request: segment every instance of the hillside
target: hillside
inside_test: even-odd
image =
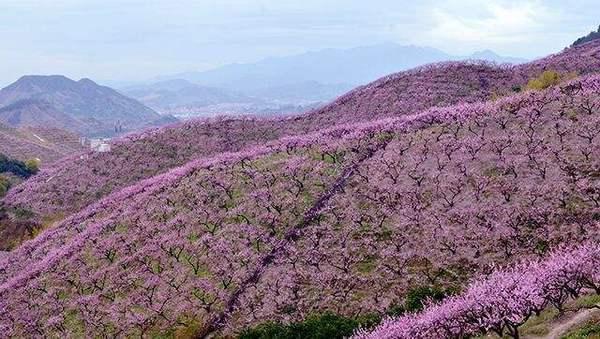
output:
[[[288,119],[229,119],[207,122],[195,121],[127,138],[114,144],[110,154],[90,154],[89,159],[83,160],[73,157],[43,171],[24,185],[15,187],[4,200],[7,205],[25,209],[40,217],[70,214],[115,190],[181,165],[195,158],[209,156],[223,152],[234,152],[284,136],[302,134],[333,126],[341,122],[352,123],[385,117],[409,114],[440,104],[440,98],[445,98],[448,104],[461,102],[482,100],[491,95],[491,91],[484,88],[473,88],[471,83],[445,85],[444,77],[453,79],[460,74],[476,74],[480,67],[496,75],[496,68],[486,64],[452,64],[433,65],[430,71],[415,71],[406,73],[403,82],[425,83],[431,77],[438,77],[438,81],[430,82],[429,91],[418,91],[408,90],[395,96],[399,102],[412,102],[416,104],[404,106],[399,112],[394,104],[386,107],[382,104],[380,109],[366,110],[380,100],[384,103],[385,94],[392,100],[387,90],[393,86],[374,86],[370,91],[377,99],[361,94],[368,90],[355,90],[325,109]],[[360,105],[353,105],[352,112],[342,108],[352,105],[346,98],[354,98],[361,101],[362,109],[369,114],[363,114]],[[479,87],[479,76],[471,76]],[[460,87],[462,95],[454,96],[450,93],[457,92]],[[419,95],[420,100],[411,101],[414,94]],[[500,71],[506,79],[511,75],[507,72]]]
[[[134,130],[150,125],[154,121],[160,120],[161,116],[149,108],[130,98],[126,97],[107,87],[100,86],[88,79],[74,81],[63,76],[24,76],[12,84],[0,90],[0,104],[2,120],[14,127],[22,127],[32,124],[39,127],[43,122],[52,121],[52,127],[68,128],[75,132],[88,135],[101,134],[114,134],[115,126],[122,126],[124,130]],[[38,122],[37,117],[45,119]]]
[[[48,165],[62,157],[76,152],[82,149],[78,136],[64,130],[49,128],[11,128],[0,123],[0,153],[22,160],[37,158],[41,160],[43,166]]]
[[[575,72],[579,75],[597,71],[600,64],[600,40],[587,44],[566,49],[560,53],[527,63],[514,66],[507,65],[499,66],[485,62],[454,62],[428,65],[409,71],[389,75],[367,85],[359,87],[329,104],[311,113],[312,119],[328,126],[338,121],[341,116],[351,115],[353,120],[366,120],[418,111],[433,106],[446,106],[461,102],[472,102],[487,100],[513,92],[522,90],[528,79],[538,75],[546,70],[553,70],[563,73]]]
[[[599,112],[600,76],[590,76],[544,91],[530,91],[486,102],[433,108],[417,114],[346,125],[312,134],[285,138],[238,153],[223,153],[211,158],[202,158],[112,194],[68,218],[5,256],[0,263],[0,327],[15,337],[38,330],[50,335],[157,335],[181,326],[193,328],[199,336],[211,333],[234,333],[248,325],[269,320],[294,320],[318,310],[329,309],[342,314],[385,311],[410,287],[429,283],[462,287],[470,276],[487,271],[491,264],[500,265],[539,255],[560,244],[598,238],[597,216],[600,212],[597,195],[600,133]]]
[[[334,126],[340,123],[350,123],[413,114],[434,106],[447,106],[463,102],[476,102],[511,93],[524,87],[528,79],[547,69],[556,69],[562,72],[576,71],[583,74],[600,67],[600,43],[592,43],[579,47],[571,48],[552,56],[517,67],[499,66],[481,62],[436,64],[388,76],[368,85],[356,89],[343,96],[331,104],[307,114],[287,119],[258,119],[195,121],[126,138],[114,145],[112,153],[91,155],[88,160],[82,161],[77,157],[73,157],[43,171],[23,186],[14,188],[12,192],[4,201],[8,205],[26,209],[39,216],[70,214],[115,190],[128,186],[143,178],[148,178],[194,159],[224,152],[235,152],[251,146],[287,135],[296,135]]]
[[[24,99],[15,102],[4,107],[0,108],[0,122],[14,128],[23,127],[50,127],[72,131],[84,131],[88,126],[89,122],[84,122],[72,117],[65,113],[61,112],[49,103],[40,100]],[[97,122],[94,127],[101,128],[101,124]]]

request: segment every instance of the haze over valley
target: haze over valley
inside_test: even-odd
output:
[[[500,56],[489,50],[475,53],[469,56],[453,56],[434,48],[413,46],[405,46],[393,43],[384,44],[348,49],[328,49],[286,57],[268,58],[256,63],[244,64],[233,64],[202,72],[192,72],[156,77],[157,82],[148,82],[123,88],[121,92],[137,99],[158,111],[181,117],[212,116],[225,113],[236,114],[259,114],[266,115],[300,113],[318,107],[357,86],[368,83],[388,74],[416,67],[428,63],[454,60],[475,59],[503,63],[519,63],[527,60]]]

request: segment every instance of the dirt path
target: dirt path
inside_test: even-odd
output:
[[[535,338],[558,339],[567,334],[569,330],[577,326],[586,322],[591,319],[595,315],[600,314],[600,309],[594,308],[596,309],[585,309],[580,311],[576,313],[571,317],[560,321],[556,323],[551,325],[550,332],[546,336],[542,337],[535,337]]]

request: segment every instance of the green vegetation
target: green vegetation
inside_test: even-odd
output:
[[[6,193],[10,187],[10,183],[7,177],[3,175],[0,174],[0,197],[3,197]]]
[[[592,294],[581,297],[574,302],[574,307],[578,309],[585,308],[591,308],[595,306],[596,305],[600,304],[600,295],[595,294]]]
[[[539,315],[535,315],[531,317],[528,321],[524,323],[520,330],[521,334],[528,336],[534,336],[543,337],[549,333],[551,324],[558,318],[560,314],[558,310],[552,307],[548,307],[542,311]]]
[[[5,155],[0,153],[0,197],[2,197],[6,194],[10,187],[18,183],[23,179],[27,178],[39,171],[40,161],[39,159],[30,159],[24,162],[14,159],[12,159]],[[7,175],[9,172],[13,177]],[[17,177],[22,178],[20,179],[16,178]]]
[[[600,339],[600,321],[596,320],[588,323],[583,327],[573,331],[562,337],[564,339]]]
[[[542,90],[560,84],[561,82],[573,79],[577,77],[577,74],[573,73],[560,74],[559,72],[551,70],[545,71],[537,77],[529,80],[526,86],[526,89],[531,90]]]
[[[445,290],[441,288],[433,286],[419,286],[408,291],[405,302],[405,311],[410,312],[417,312],[422,310],[426,304],[427,301],[440,301],[444,299],[447,295],[451,294],[450,291]]]
[[[298,339],[302,338],[319,339],[326,339],[345,338],[351,336],[358,327],[367,328],[371,328],[377,325],[382,319],[382,315],[372,314],[362,315],[354,318],[341,316],[330,312],[321,314],[317,314],[310,316],[303,321],[288,324],[284,324],[275,322],[267,322],[246,330],[241,333],[239,339]],[[408,291],[404,303],[392,305],[385,314],[385,316],[399,316],[407,312],[417,312],[422,310],[427,301],[439,301],[453,292],[450,290],[445,290],[439,287],[433,286],[418,286]]]
[[[29,159],[24,162],[25,165],[28,171],[32,174],[36,174],[39,170],[40,164],[41,166],[41,162],[39,159],[33,158],[35,159]]]
[[[28,160],[24,162],[14,159],[12,159],[3,154],[0,154],[0,173],[5,173],[9,172],[13,174],[22,178],[27,178],[36,173],[37,173],[39,166],[39,160],[35,159]]]
[[[351,336],[358,327],[372,327],[380,321],[380,317],[375,315],[369,315],[356,318],[350,318],[337,315],[328,312],[320,315],[313,315],[301,322],[285,324],[271,322],[259,325],[256,327],[246,330],[240,334],[239,339],[316,339],[328,339],[343,338]]]

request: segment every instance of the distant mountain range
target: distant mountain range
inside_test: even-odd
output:
[[[349,49],[329,49],[287,57],[269,58],[256,63],[227,65],[210,71],[185,73],[157,78],[151,82],[121,88],[120,93],[108,87],[100,86],[88,78],[75,81],[61,75],[39,76],[25,76],[0,91],[0,123],[16,128],[28,126],[59,128],[89,136],[111,136],[150,126],[167,124],[177,120],[172,115],[180,117],[210,116],[226,114],[245,114],[270,115],[299,113],[315,109],[357,86],[374,80],[384,75],[428,63],[461,59],[482,59],[498,62],[519,63],[521,59],[500,56],[491,51],[482,51],[467,57],[456,57],[430,47],[405,46],[390,43]]]
[[[156,83],[127,87],[120,90],[123,94],[136,99],[160,113],[174,115],[182,118],[200,116],[210,116],[226,114],[241,115],[251,114],[266,115],[300,113],[316,107],[351,89],[350,85],[324,85],[314,81],[268,88],[249,90],[244,93],[236,90],[200,85],[181,79],[160,81]]]
[[[429,47],[408,46],[390,43],[347,49],[328,49],[291,56],[265,59],[255,63],[226,65],[215,69],[203,72],[189,72],[156,78],[160,80],[183,79],[200,85],[224,88],[242,91],[252,91],[263,88],[276,87],[314,81],[324,84],[347,84],[356,86],[367,83],[388,74],[412,68],[424,64],[450,60],[481,59],[502,63],[519,63],[527,60],[517,58],[501,56],[488,50],[465,56],[454,56],[437,49]]]
[[[121,88],[122,93],[137,99],[155,110],[180,116],[212,115],[216,112],[244,114],[248,112],[260,113],[266,111],[279,111],[285,113],[301,112],[310,107],[321,105],[328,102],[355,87],[372,81],[385,75],[425,64],[451,60],[479,59],[502,63],[520,63],[527,60],[517,58],[501,56],[489,50],[478,52],[468,56],[454,56],[437,49],[428,47],[407,46],[391,43],[348,49],[328,49],[286,57],[270,58],[254,63],[228,65],[204,72],[190,72],[158,77],[147,83]]]
[[[59,74],[49,76],[24,76],[12,84],[0,90],[0,122],[12,127],[22,127],[27,126],[60,128],[76,132],[87,136],[117,134],[155,124],[163,124],[170,121],[175,121],[174,117],[165,117],[135,100],[125,96],[110,88],[99,85],[89,79],[82,79],[76,82]]]
[[[241,93],[230,90],[199,85],[182,79],[177,79],[158,82],[153,84],[132,87],[123,89],[122,92],[141,101],[150,106],[158,108],[165,109],[186,105],[193,105],[206,106],[225,102],[234,103],[245,103],[254,101],[255,100]]]

